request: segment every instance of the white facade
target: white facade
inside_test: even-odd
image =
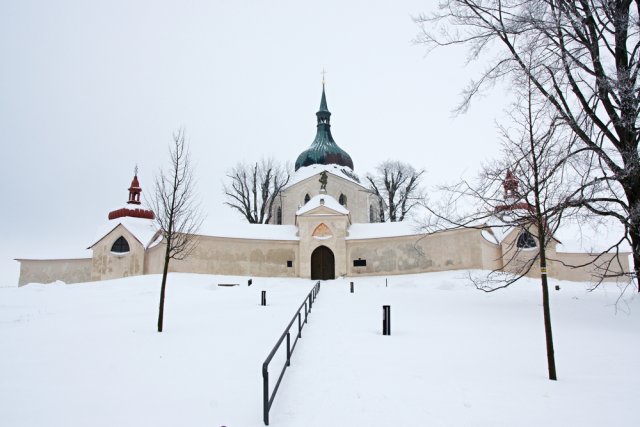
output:
[[[278,224],[278,211],[281,210],[282,216],[281,224],[294,224],[297,211],[306,204],[305,198],[310,199],[320,194],[321,186],[319,181],[320,175],[323,171],[327,172],[326,194],[338,201],[343,201],[343,205],[351,212],[351,218],[354,223],[362,223],[379,222],[381,201],[377,195],[357,181],[354,174],[344,167],[334,164],[329,165],[313,165],[300,168],[292,177],[289,184],[276,198],[272,214],[272,223]]]

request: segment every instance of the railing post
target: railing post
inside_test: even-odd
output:
[[[350,293],[354,293],[354,282],[350,282]]]
[[[307,308],[307,301],[305,298],[305,318],[304,323],[307,323],[307,317],[308,313]]]
[[[298,338],[301,338],[301,332],[302,328],[301,319],[301,314],[302,313],[298,312]]]
[[[290,338],[290,332],[287,332],[287,363],[286,361],[287,366],[290,366],[291,351]]]
[[[261,304],[262,306],[266,306],[266,290],[263,290],[261,293]]]
[[[268,369],[266,365],[267,364],[263,364],[263,405],[263,419],[264,422],[268,427],[269,423],[269,378]]]

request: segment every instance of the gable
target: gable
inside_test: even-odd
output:
[[[325,206],[320,206],[297,214],[297,216],[305,216],[303,217],[312,216],[333,216],[340,215],[338,216],[348,215],[348,211],[344,212],[340,212],[332,209]],[[299,212],[305,207],[300,210]]]
[[[310,199],[309,201],[296,212],[296,216],[326,215],[349,215],[349,210],[340,204],[332,197],[326,194],[319,194]]]
[[[369,189],[358,182],[354,179],[344,174],[341,170],[343,167],[335,165],[312,165],[300,169],[293,175],[290,183],[281,191],[285,193],[289,192],[300,186],[304,186],[311,181],[318,181],[319,174],[326,171],[329,176],[329,180],[333,180],[338,181],[340,186],[351,186],[355,187],[360,191],[369,191]],[[318,182],[318,189],[320,184]]]
[[[146,219],[125,217],[110,221],[98,229],[98,230],[92,244],[87,249],[91,249],[109,236],[118,231],[122,233],[124,229],[132,238],[145,248],[149,244],[155,239],[158,231],[153,220]]]

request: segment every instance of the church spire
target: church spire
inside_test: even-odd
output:
[[[322,93],[320,107],[318,113],[323,112],[329,113],[329,115],[331,114],[328,109],[327,104],[325,90],[325,84],[323,80],[322,87]]]
[[[330,119],[331,113],[328,109],[327,104],[325,90],[325,85],[323,80],[322,89],[322,94],[321,98],[320,107],[317,113],[316,112],[318,126],[319,124],[326,124],[329,128],[330,124]]]
[[[326,98],[324,77],[323,77],[320,107],[316,113],[317,119],[317,129],[316,136],[310,147],[299,155],[295,163],[295,169],[296,171],[301,167],[317,164],[335,164],[347,167],[353,170],[353,162],[350,156],[335,143],[332,136],[330,128],[330,121],[331,113],[328,109]]]

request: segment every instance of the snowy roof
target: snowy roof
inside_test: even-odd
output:
[[[481,235],[487,240],[492,243],[497,244],[501,244],[504,240],[512,231],[514,227],[511,223],[507,223],[499,217],[495,216],[491,216],[487,221],[485,225],[488,229],[481,230]]]
[[[326,194],[319,194],[310,199],[309,201],[296,212],[296,215],[301,215],[321,206],[323,206],[342,214],[348,215],[349,211],[337,201],[333,197]]]
[[[581,225],[574,223],[564,223],[556,233],[556,237],[559,241],[555,251],[565,253],[595,253],[604,251],[617,242],[624,233],[622,225],[615,221],[608,221],[608,224],[595,224]],[[620,251],[630,252],[631,249],[627,242],[623,242],[620,247]]]
[[[348,231],[348,236],[346,240],[368,239],[379,238],[422,235],[420,228],[417,224],[407,221],[403,221],[401,222],[377,223],[362,223],[352,224]]]
[[[89,247],[92,247],[120,224],[124,227],[146,248],[151,242],[151,240],[157,232],[157,227],[155,221],[150,219],[127,217],[123,217],[112,220],[110,220],[98,228],[92,243]]]
[[[208,223],[203,225],[198,234],[206,236],[215,237],[246,239],[269,240],[283,240],[287,241],[296,240],[300,240],[297,236],[297,227],[290,225],[256,224],[242,223],[235,223],[231,224],[227,223]]]
[[[605,251],[623,235],[624,231],[618,223],[612,222],[605,224],[590,224],[581,226],[575,223],[565,221],[554,234],[554,238],[557,242],[556,251],[560,253],[595,253]],[[491,243],[497,244],[501,244],[508,235],[514,230],[515,226],[496,216],[491,216],[486,223],[487,229],[481,230],[482,236]],[[620,247],[620,251],[631,251],[628,245],[625,241]]]
[[[290,180],[285,189],[290,187],[302,181],[319,174],[323,171],[339,177],[359,185],[362,186],[357,177],[354,173],[344,166],[333,164],[324,165],[320,164],[316,164],[308,166],[301,167],[292,175]]]

